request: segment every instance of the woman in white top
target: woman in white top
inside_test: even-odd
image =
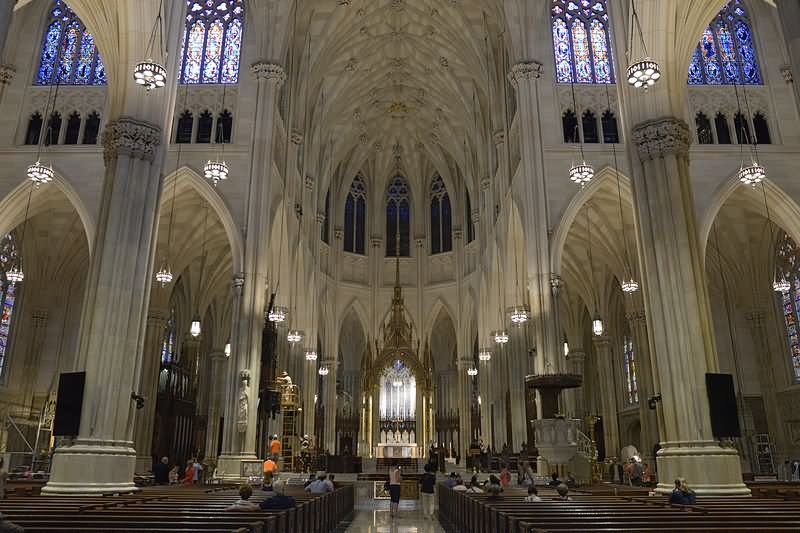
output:
[[[398,511],[399,507],[401,489],[402,473],[399,464],[396,460],[392,465],[389,475],[390,510],[391,517],[395,517]]]

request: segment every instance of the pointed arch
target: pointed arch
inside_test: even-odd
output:
[[[343,240],[344,251],[361,255],[365,255],[366,249],[366,237],[368,193],[366,182],[362,174],[358,173],[352,182],[348,193],[346,197],[344,209],[344,233]]]
[[[447,188],[441,176],[438,173],[432,178],[429,191],[430,211],[430,232],[431,254],[433,255],[452,251],[453,246],[452,231],[452,208]]]
[[[397,255],[403,257],[410,257],[411,221],[412,212],[411,208],[412,202],[410,185],[404,175],[398,174],[392,178],[387,187],[385,197],[386,243],[386,257],[393,257]],[[399,251],[396,241],[399,234]]]

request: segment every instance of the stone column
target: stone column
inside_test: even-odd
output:
[[[35,309],[32,314],[30,326],[27,332],[27,336],[29,340],[29,345],[25,359],[23,375],[24,384],[21,397],[26,406],[36,409],[34,402],[34,395],[36,391],[36,381],[40,364],[48,318],[48,314],[46,310],[40,309]]]
[[[16,72],[15,68],[11,65],[5,64],[0,64],[0,104],[2,104],[6,88],[11,84],[15,76]]]
[[[86,372],[80,430],[76,440],[58,447],[52,459],[52,475],[43,493],[93,493],[126,492],[137,490],[133,482],[136,458],[133,442],[135,406],[130,394],[139,386],[140,364],[145,328],[146,307],[149,300],[161,179],[159,164],[154,163],[162,135],[159,126],[129,117],[122,117],[106,125],[103,139],[106,170],[97,233],[92,251],[82,318],[81,333],[75,367]]]
[[[681,120],[670,116],[643,122],[633,128],[633,137],[641,164],[634,171],[634,194],[640,255],[643,269],[645,302],[653,348],[652,363],[661,395],[662,447],[658,454],[659,492],[668,494],[672,489],[672,479],[688,476],[698,494],[721,495],[749,495],[749,489],[743,484],[739,457],[735,448],[721,448],[713,438],[705,382],[705,373],[717,371],[718,365],[701,249],[699,245],[689,166],[689,127]]]
[[[567,413],[570,416],[581,419],[585,418],[587,414],[584,391],[584,388],[587,378],[585,374],[585,359],[586,355],[581,349],[570,350],[567,359],[569,366],[568,371],[583,376],[584,382],[580,387],[566,391],[564,392],[570,400],[568,403],[572,411]]]
[[[656,459],[652,456],[654,445],[659,441],[658,434],[658,422],[655,410],[649,408],[648,400],[656,394],[654,383],[647,330],[647,324],[646,315],[643,309],[636,309],[627,313],[627,319],[629,323],[632,337],[636,367],[641,431],[641,452],[650,462]]]
[[[604,438],[606,449],[606,455],[610,457],[619,457],[620,448],[619,423],[617,414],[618,410],[616,399],[616,384],[614,374],[614,363],[611,353],[611,344],[612,338],[608,336],[595,337],[593,341],[596,357],[596,366],[598,370],[598,379],[600,391],[601,407],[603,419]]]
[[[267,293],[271,215],[272,185],[276,178],[273,174],[274,131],[277,120],[277,99],[280,87],[286,77],[282,66],[266,63],[256,63],[250,68],[257,81],[257,95],[254,112],[253,150],[248,187],[250,193],[247,199],[243,283],[238,314],[234,323],[231,344],[232,353],[228,369],[226,388],[225,423],[223,439],[223,455],[219,458],[218,467],[226,479],[241,480],[241,461],[256,460],[256,426],[262,338],[267,300]]]
[[[5,46],[9,31],[14,14],[13,10],[16,0],[0,0],[0,62],[4,56]]]
[[[787,459],[791,459],[788,455],[789,447],[786,433],[787,429],[786,424],[781,417],[780,405],[776,396],[779,386],[774,374],[775,367],[766,326],[766,313],[760,309],[754,309],[747,313],[746,317],[753,341],[753,347],[758,363],[760,388],[761,388],[770,436],[775,453],[773,459],[776,466]]]
[[[136,461],[136,472],[141,474],[152,470],[152,441],[153,437],[161,356],[161,347],[163,342],[168,314],[165,310],[152,309],[148,314],[145,335],[144,347],[142,357],[142,372],[137,393],[144,398],[144,407],[137,411],[134,434],[134,443],[137,454]]]
[[[514,65],[510,74],[517,94],[520,135],[521,164],[523,173],[522,188],[523,203],[526,207],[523,213],[526,231],[526,258],[531,318],[530,325],[533,329],[534,346],[536,350],[536,369],[540,374],[549,366],[554,369],[559,369],[559,349],[560,339],[555,327],[554,301],[550,282],[551,272],[551,259],[548,229],[548,208],[540,116],[539,81],[542,71],[542,64],[537,62],[522,62]]]
[[[215,348],[209,353],[210,365],[210,375],[208,397],[207,426],[205,448],[205,455],[206,459],[216,459],[219,447],[219,433],[222,410],[224,403],[226,367],[228,359],[225,355],[224,348]]]
[[[458,398],[459,430],[459,437],[456,450],[460,450],[461,457],[465,459],[467,450],[468,452],[471,430],[471,420],[470,399],[471,383],[472,377],[467,374],[467,370],[473,365],[472,359],[461,355],[457,363],[458,381]]]
[[[324,441],[323,446],[328,449],[331,454],[337,454],[336,418],[337,408],[337,398],[336,387],[338,363],[338,328],[340,324],[328,317],[321,316],[319,320],[329,320],[330,324],[329,333],[326,337],[327,348],[324,361],[322,366],[326,366],[330,372],[323,380],[322,400],[325,407],[324,432]],[[341,265],[343,257],[343,229],[337,226],[334,230],[334,240],[332,245],[329,249],[329,264],[332,264],[331,274],[334,280],[332,293],[333,297],[330,305],[334,310],[338,301],[338,290],[341,273]]]

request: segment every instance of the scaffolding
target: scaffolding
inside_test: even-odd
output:
[[[297,433],[299,401],[299,387],[290,383],[281,385],[281,407],[282,421],[281,448],[283,463],[283,469],[287,471],[295,471],[296,459],[295,449],[299,441],[299,437]]]

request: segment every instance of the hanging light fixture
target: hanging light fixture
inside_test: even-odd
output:
[[[269,311],[268,316],[269,321],[277,323],[281,323],[285,321],[289,310],[285,307],[279,306],[273,306],[271,310]]]
[[[791,288],[791,284],[785,277],[781,276],[781,278],[773,281],[773,291],[784,294],[788,292]]]
[[[160,269],[155,275],[156,281],[160,284],[162,288],[173,281],[173,276],[169,267],[168,263],[163,263]]]
[[[478,372],[478,371],[475,367],[471,367],[467,369],[467,373],[470,377],[474,377],[477,376]]]
[[[190,328],[190,332],[191,336],[196,338],[200,336],[201,332],[201,323],[199,315],[195,315],[192,320]]]
[[[45,134],[41,136],[41,129],[37,145],[37,155],[35,163],[27,167],[26,176],[37,186],[49,183],[54,179],[54,172],[51,164],[47,166],[41,162],[42,150],[45,139],[49,138],[52,144],[52,117],[56,111],[57,100],[60,83],[56,83],[54,91],[51,85],[44,113],[44,118],[47,122]],[[53,95],[52,107],[50,110],[50,98],[51,92]],[[64,65],[60,65],[59,70],[64,69]],[[59,75],[56,79],[60,79]]]
[[[328,367],[327,366],[323,366],[319,368],[318,373],[320,376],[324,377],[328,375],[330,371]]]
[[[230,357],[231,353],[231,343],[229,342],[225,345],[224,349],[224,353],[226,357]]]
[[[478,359],[482,362],[486,362],[490,361],[492,357],[492,353],[490,349],[485,347],[479,350],[478,355]]]
[[[225,142],[224,133],[224,129],[222,121],[217,119],[217,135],[215,141],[216,144],[221,144],[222,148],[221,147],[223,158],[220,162],[220,154],[218,149],[215,161],[208,160],[204,167],[204,176],[211,181],[215,188],[220,181],[227,180],[229,171],[228,167],[224,159],[224,148]],[[225,101],[227,84],[223,84],[223,89],[221,110],[219,116],[225,111]]]
[[[492,332],[492,336],[496,344],[506,344],[509,340],[509,336],[506,330],[501,329]]]
[[[640,285],[636,281],[631,278],[631,279],[621,281],[621,285],[622,291],[626,293],[632,293],[638,291]]]
[[[575,90],[575,82],[572,78],[570,84],[573,103],[573,108],[575,117],[574,138],[578,140],[579,146],[580,158],[581,162],[572,165],[569,171],[569,177],[572,182],[582,187],[589,183],[594,177],[594,167],[586,162],[584,153],[583,138],[579,129],[579,114]]]
[[[41,163],[37,156],[37,162],[27,167],[27,175],[30,180],[38,184],[46,184],[52,181],[54,177],[54,172],[51,166],[46,166]]]
[[[754,162],[748,166],[742,166],[738,172],[738,178],[741,183],[755,187],[757,185],[763,181],[766,177],[766,173],[764,167]]]
[[[294,344],[302,341],[304,337],[304,332],[300,330],[290,330],[287,334],[287,341]]]
[[[201,268],[198,280],[197,293],[196,293],[198,300],[203,286],[204,269],[206,260],[206,251],[208,211],[208,203],[205,203],[205,211],[203,229],[203,241],[201,255]],[[196,338],[201,334],[201,321],[198,311],[195,315],[192,321],[190,329],[190,334]]]
[[[162,13],[163,5],[163,0],[159,4],[159,10],[146,48],[145,55],[148,59],[139,62],[134,66],[133,73],[135,84],[145,87],[148,92],[153,89],[162,88],[166,85],[167,75],[167,71],[163,64],[152,59],[153,48],[155,44],[156,36],[156,31],[158,33],[160,57],[164,58],[163,29]]]
[[[599,337],[603,335],[604,331],[604,325],[599,313],[595,312],[594,316],[592,320],[592,330],[594,335]]]
[[[22,231],[19,243],[18,264],[12,264],[11,268],[6,273],[6,278],[9,282],[14,284],[24,282],[25,276],[23,269],[23,247],[28,220],[29,212],[33,191],[34,189],[38,187],[38,184],[34,182],[30,186],[23,223]]]
[[[305,357],[307,361],[316,361],[318,357],[317,352],[313,349],[308,347],[305,351]]]
[[[13,265],[6,273],[6,278],[8,282],[16,284],[16,283],[20,283],[24,281],[24,273],[18,265]]]
[[[638,32],[644,57],[636,61],[629,65],[626,71],[627,83],[635,88],[644,88],[646,92],[650,86],[653,86],[661,77],[660,65],[648,55],[645,41],[638,16],[635,6],[635,0],[631,0],[631,11],[632,23],[635,25]],[[627,56],[631,53],[633,49],[634,28],[631,28]]]
[[[529,320],[529,313],[524,306],[515,306],[509,309],[510,321],[516,325],[521,325]]]
[[[565,357],[569,355],[570,351],[568,340],[566,333],[563,336],[563,353]]]
[[[604,330],[604,326],[598,310],[598,299],[594,277],[592,246],[591,221],[590,218],[590,206],[587,202],[586,209],[587,239],[588,247],[587,246],[590,271],[590,279],[594,300],[595,311],[592,320],[592,331],[595,336],[601,336]]]

